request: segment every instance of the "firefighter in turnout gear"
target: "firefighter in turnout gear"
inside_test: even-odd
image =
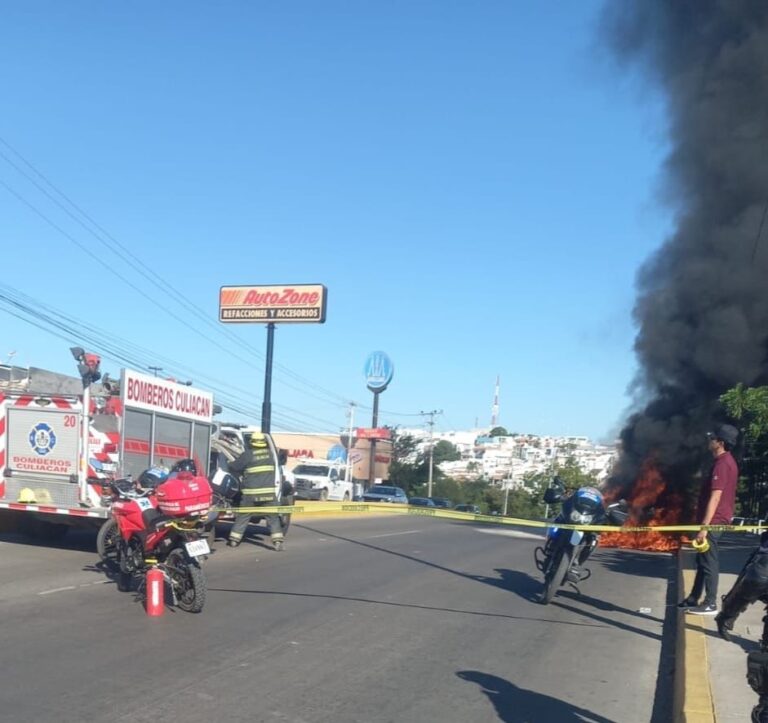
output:
[[[249,507],[278,505],[280,496],[280,476],[277,472],[277,461],[264,433],[253,433],[244,452],[229,464],[229,471],[233,474],[241,476],[241,486],[238,507]],[[227,544],[231,547],[237,547],[242,541],[244,534],[253,515],[249,512],[237,513]],[[284,548],[284,537],[280,515],[269,515],[267,519],[269,524],[272,543],[275,550],[281,552]]]

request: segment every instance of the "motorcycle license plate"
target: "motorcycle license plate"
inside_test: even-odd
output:
[[[207,541],[203,539],[188,542],[185,544],[185,548],[188,554],[193,557],[210,554],[210,549]]]

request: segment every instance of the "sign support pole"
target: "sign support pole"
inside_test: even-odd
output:
[[[369,440],[369,451],[370,455],[369,462],[369,470],[368,489],[370,489],[374,486],[375,474],[375,463],[376,439],[374,438]],[[380,392],[376,391],[373,392],[374,400],[373,404],[372,427],[375,430],[378,426],[379,399]]]
[[[267,345],[265,375],[265,382],[262,408],[261,431],[266,434],[271,432],[271,388],[272,376],[273,356],[274,336],[275,324],[271,322],[267,324]]]

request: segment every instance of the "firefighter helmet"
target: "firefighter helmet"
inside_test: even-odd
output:
[[[38,501],[36,499],[35,492],[31,488],[25,487],[20,490],[18,498],[18,503],[25,504],[34,504]]]
[[[145,489],[154,488],[166,481],[168,477],[168,473],[167,469],[160,467],[152,467],[142,472],[138,480],[140,486]]]
[[[249,443],[251,447],[262,447],[267,446],[266,438],[263,432],[256,432],[251,434],[250,438]]]
[[[181,472],[188,472],[197,477],[197,466],[194,460],[190,458],[186,458],[179,461],[171,468],[170,473],[171,475],[180,473]]]

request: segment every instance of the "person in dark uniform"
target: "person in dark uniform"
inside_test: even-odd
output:
[[[277,472],[277,461],[264,433],[255,433],[250,436],[248,445],[244,452],[229,464],[229,471],[233,474],[241,476],[241,488],[237,506],[246,508],[250,507],[279,505],[280,476]],[[242,541],[244,534],[253,515],[249,512],[237,513],[228,540],[228,546],[237,547]],[[275,551],[284,550],[284,536],[280,515],[269,515],[267,518],[270,529],[271,540]]]

